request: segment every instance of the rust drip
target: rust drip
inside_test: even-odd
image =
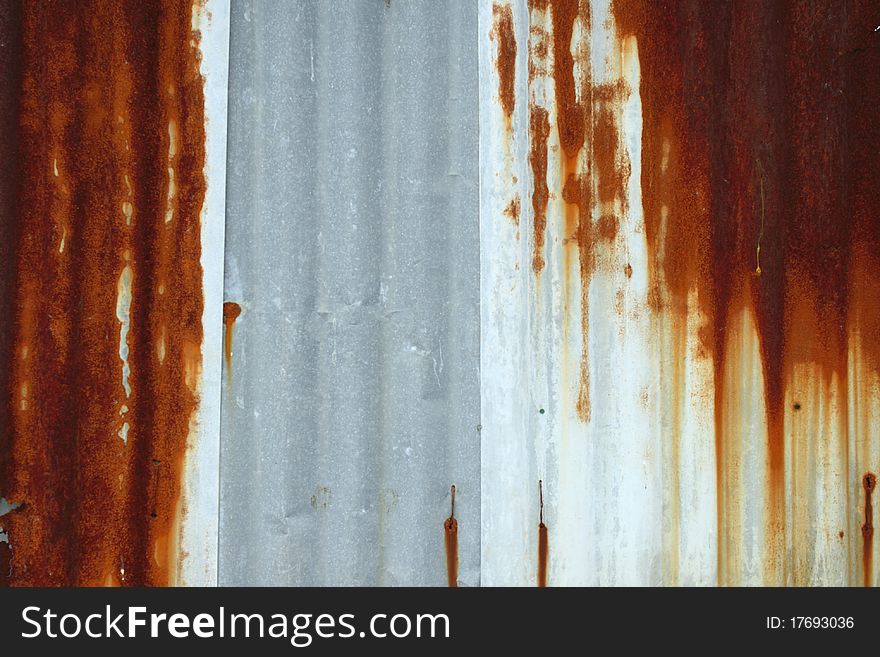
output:
[[[613,84],[594,85],[592,89],[593,107],[593,121],[591,145],[592,161],[594,162],[596,178],[596,199],[601,213],[600,224],[606,216],[616,221],[627,209],[627,187],[629,182],[631,167],[627,154],[621,147],[621,129],[619,125],[619,118],[622,113],[622,105],[632,92],[622,79]]]
[[[227,376],[227,381],[231,380],[232,364],[232,355],[233,333],[234,326],[236,319],[241,315],[241,308],[239,304],[227,300],[223,305],[223,318],[225,330],[224,350]]]
[[[589,12],[588,3],[577,0],[531,0],[530,4],[532,8],[550,11],[552,30],[552,73],[555,84],[556,104],[558,115],[560,144],[567,158],[575,158],[584,144],[585,132],[588,127],[584,120],[587,108],[577,100],[577,87],[582,81],[576,80],[574,68],[575,61],[571,49],[572,39],[575,21],[579,16],[583,21],[583,28],[589,28]]]
[[[543,523],[543,492],[542,481],[539,479],[539,526],[537,579],[537,587],[543,588],[547,586],[547,570],[549,549],[548,532],[547,526]]]
[[[515,78],[517,45],[515,37],[512,11],[509,5],[493,4],[493,32],[489,37],[497,41],[497,55],[496,64],[499,80],[499,100],[506,119],[509,125],[515,106]]]
[[[450,490],[451,496],[451,511],[450,515],[444,522],[444,528],[447,572],[448,587],[458,587],[458,541],[457,537],[458,529],[458,523],[454,516],[455,492],[455,485],[452,485]]]
[[[564,270],[569,271],[568,253],[576,254],[577,264],[572,266],[578,273],[581,348],[576,405],[577,416],[586,423],[591,417],[588,335],[589,327],[588,291],[595,264],[595,248],[599,241],[614,242],[622,219],[627,210],[627,188],[631,167],[622,144],[620,126],[623,104],[632,92],[622,80],[609,84],[593,84],[588,35],[591,23],[589,2],[578,0],[531,0],[530,12],[543,11],[545,20],[549,17],[550,31],[537,30],[539,36],[530,52],[531,58],[547,55],[549,63],[542,67],[530,62],[530,79],[544,69],[552,76],[555,96],[555,118],[560,148],[559,177],[563,184],[559,194],[563,200]],[[544,233],[546,229],[546,206],[543,183],[546,178],[546,163],[533,156],[535,223],[535,251],[533,269],[537,275],[546,264],[543,257]],[[533,119],[531,133],[532,149],[539,148],[542,154],[546,142]]]
[[[863,545],[863,565],[864,587],[870,587],[873,581],[872,572],[872,556],[873,552],[872,545],[874,529],[873,528],[873,517],[872,494],[876,484],[876,476],[870,472],[865,474],[862,480],[865,493],[865,521],[862,527]]]
[[[544,269],[545,261],[543,256],[545,239],[547,207],[549,199],[549,190],[547,182],[547,142],[550,131],[548,114],[546,110],[530,104],[529,112],[530,132],[529,163],[532,171],[533,183],[532,201],[534,238],[532,268],[536,275]]]
[[[14,209],[5,221],[14,252],[10,280],[9,345],[4,351],[8,426],[0,438],[0,496],[25,502],[3,520],[13,555],[9,585],[160,585],[172,582],[178,567],[181,476],[190,424],[197,407],[202,331],[200,216],[204,197],[204,102],[197,34],[192,33],[192,3],[168,0],[119,3],[112,0],[23,3],[3,16],[4,25],[21,47],[3,48],[1,71],[16,71],[18,93],[11,139],[10,167],[2,177],[17,177]]]
[[[880,249],[880,215],[876,203],[876,173],[880,168],[880,127],[874,119],[880,98],[880,78],[870,72],[880,67],[880,48],[863,46],[870,41],[877,46],[880,11],[869,3],[855,3],[842,14],[834,2],[736,3],[654,3],[647,0],[614,0],[613,12],[620,35],[636,35],[639,48],[643,118],[641,183],[649,258],[649,284],[653,305],[685,316],[691,290],[708,322],[700,345],[714,360],[719,546],[723,543],[736,487],[737,418],[723,417],[724,400],[736,392],[725,388],[725,347],[739,331],[744,312],[753,317],[759,345],[766,411],[768,476],[765,527],[768,567],[773,583],[785,578],[785,398],[799,398],[798,389],[785,390],[801,364],[818,365],[820,390],[828,390],[833,377],[846,382],[848,343],[856,335],[861,342],[863,364],[877,373],[880,353],[880,280],[863,274],[877,268]],[[797,433],[789,438],[795,446],[810,439]],[[870,399],[870,390],[856,390],[855,394]]]

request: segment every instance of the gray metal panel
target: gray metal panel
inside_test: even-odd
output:
[[[461,585],[479,585],[480,534],[479,243],[477,151],[478,86],[476,2],[349,2],[241,1],[232,5],[227,188],[226,298],[243,307],[233,331],[231,366],[224,383],[221,443],[220,583],[224,585],[442,585],[447,581],[442,522],[449,514],[451,484],[455,484]]]

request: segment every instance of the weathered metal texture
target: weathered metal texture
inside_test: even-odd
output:
[[[4,266],[2,381],[6,401],[0,421],[0,495],[11,503],[0,510],[5,563],[0,568],[0,584],[27,585],[210,583],[215,578],[213,553],[191,552],[207,535],[216,537],[216,488],[181,478],[198,476],[198,463],[213,451],[200,440],[213,408],[219,417],[219,368],[208,365],[219,353],[219,309],[222,263],[202,266],[203,245],[222,246],[223,180],[221,167],[206,196],[206,119],[223,119],[223,111],[206,116],[200,50],[200,28],[212,44],[225,40],[222,3],[194,4],[169,0],[126,2],[95,0],[91,2],[6,2],[0,10],[3,154],[2,195]],[[205,313],[212,313],[217,330],[204,330]],[[216,291],[202,289],[208,275],[217,282]],[[221,144],[214,135],[214,163]],[[213,390],[206,373],[215,370]],[[215,332],[215,346],[206,339]]]
[[[766,584],[809,585],[877,584],[872,497],[880,456],[880,280],[870,274],[880,265],[880,217],[873,201],[880,164],[880,129],[874,115],[880,100],[880,7],[871,2],[650,2],[646,0],[502,0],[480,4],[483,511],[482,578],[486,584],[534,584],[539,540],[538,480],[543,480],[549,584]]]
[[[232,17],[226,285],[228,303],[227,330],[233,331],[223,393],[221,480],[220,577],[221,584],[336,585],[447,585],[449,575],[460,585],[479,584],[480,507],[479,422],[479,307],[477,147],[477,4],[453,1],[235,2]],[[450,520],[451,486],[455,486],[454,520]]]

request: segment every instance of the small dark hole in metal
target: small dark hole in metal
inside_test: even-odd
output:
[[[799,402],[795,402],[793,406],[794,410],[796,410],[796,411],[801,409],[801,405]]]

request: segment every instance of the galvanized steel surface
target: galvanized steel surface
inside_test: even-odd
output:
[[[0,147],[8,169],[0,178],[1,385],[8,399],[0,411],[0,583],[382,585],[877,584],[874,496],[880,449],[880,217],[874,203],[880,160],[880,9],[868,1],[714,3],[637,0],[317,1],[256,0],[119,4],[95,0],[105,11],[90,20],[78,3],[11,2],[0,11],[0,82]]]
[[[456,2],[278,2],[234,2],[231,33],[226,299],[242,307],[232,326],[231,354],[223,391],[220,560],[220,584],[355,585],[444,585],[447,580],[443,522],[450,512],[450,485],[455,484],[460,584],[479,585],[480,510],[479,383],[476,4]]]

